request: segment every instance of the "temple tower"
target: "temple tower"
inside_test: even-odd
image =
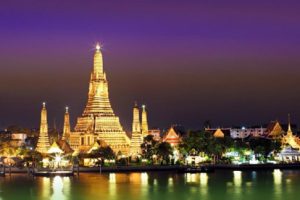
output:
[[[70,133],[70,122],[69,109],[70,108],[66,107],[64,118],[64,122],[63,133],[62,139],[68,141],[69,141]]]
[[[81,117],[78,117],[76,126],[75,127],[75,132],[70,134],[70,144],[73,149],[88,149],[95,142],[99,140],[103,140],[116,152],[120,151],[124,154],[127,154],[129,149],[130,141],[124,130],[120,123],[119,118],[115,115],[110,103],[109,97],[108,86],[108,82],[105,73],[103,69],[103,59],[102,54],[100,50],[100,45],[97,44],[95,53],[94,54],[94,64],[90,79],[88,97],[87,105],[86,106]]]
[[[141,122],[142,128],[142,133],[143,137],[147,136],[148,134],[148,125],[147,114],[146,107],[144,104],[142,107],[142,124]]]
[[[282,141],[283,145],[288,145],[295,149],[300,149],[299,138],[298,138],[294,135],[293,134],[291,127],[290,113],[288,116],[288,127],[287,134],[283,136]]]
[[[290,114],[288,114],[288,124],[287,137],[289,137],[289,138],[293,137],[293,133],[291,127],[291,123]]]
[[[37,151],[41,153],[47,153],[48,150],[50,146],[48,131],[48,127],[47,116],[46,104],[44,103],[43,102],[43,107],[41,113],[41,114],[40,132],[37,145],[36,150]]]
[[[135,155],[141,154],[142,135],[141,133],[140,120],[140,116],[139,109],[137,103],[135,103],[135,105],[133,109],[133,116],[132,131],[132,135],[130,147],[130,154],[133,156],[137,156]]]
[[[133,119],[132,128],[132,132],[136,132],[134,133],[139,132],[140,134],[141,130],[140,123],[140,118],[139,114],[140,116],[139,109],[137,103],[135,103],[133,110]]]

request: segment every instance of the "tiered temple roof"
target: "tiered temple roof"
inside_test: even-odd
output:
[[[291,127],[290,119],[290,115],[289,117],[289,121],[287,133],[284,137],[283,135],[283,143],[284,145],[288,145],[295,149],[298,149],[299,152],[300,149],[299,138],[294,135],[293,134]]]
[[[120,123],[119,119],[114,113],[109,100],[108,83],[105,72],[103,70],[103,61],[102,54],[100,50],[100,45],[96,45],[96,50],[94,56],[94,66],[90,78],[88,97],[88,101],[83,113],[81,117],[78,117],[76,126],[75,127],[75,133],[72,133],[70,137],[70,143],[71,147],[75,149],[80,148],[89,148],[95,141],[99,140],[103,140],[116,152],[120,151],[125,154],[128,153],[130,141],[124,130]]]
[[[36,150],[37,151],[41,153],[45,154],[47,153],[49,148],[50,148],[50,144],[49,140],[48,129],[47,114],[46,105],[47,104],[43,103],[43,107],[41,112],[41,116],[40,131],[37,145]]]
[[[70,133],[71,132],[70,123],[69,109],[67,106],[66,109],[64,117],[64,124],[63,131],[63,135],[62,139],[68,141],[69,141]]]
[[[167,132],[163,138],[163,142],[167,142],[171,144],[171,146],[178,146],[181,141],[181,137],[179,135],[172,126]]]
[[[133,109],[133,116],[132,131],[132,135],[130,147],[130,154],[134,156],[140,154],[141,154],[141,146],[143,139],[141,130],[140,117],[139,109],[137,103],[135,103],[135,105]]]

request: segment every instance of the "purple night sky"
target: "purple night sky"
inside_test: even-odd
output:
[[[73,128],[77,117],[81,115],[87,99],[88,83],[93,61],[93,47],[97,41],[103,43],[104,68],[108,75],[110,96],[114,111],[120,117],[122,125],[130,131],[133,104],[136,99],[140,104],[144,103],[148,106],[150,127],[166,128],[174,123],[181,124],[188,128],[201,128],[205,120],[209,119],[214,126],[247,125],[263,124],[276,119],[286,123],[288,113],[291,113],[292,121],[296,123],[300,122],[300,1],[241,1],[142,1],[78,1],[24,1],[4,0],[0,4],[0,129],[13,124],[29,127],[38,127],[42,101],[47,101],[49,123],[51,127],[55,118],[60,129],[63,123],[64,106],[69,105]]]

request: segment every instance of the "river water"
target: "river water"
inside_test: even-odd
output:
[[[290,170],[282,171],[278,170],[270,171],[246,171],[248,172],[219,170],[214,173],[207,174],[203,173],[199,174],[180,174],[169,172],[129,173],[105,173],[101,174],[93,173],[82,174],[78,177],[54,177],[50,178],[44,177],[39,177],[33,178],[26,175],[19,174],[15,174],[11,176],[0,177],[0,200],[46,200],[50,199],[57,200],[154,200],[191,200],[195,199],[208,200],[275,200],[283,199],[286,200],[297,200],[300,194],[300,170],[288,171]]]

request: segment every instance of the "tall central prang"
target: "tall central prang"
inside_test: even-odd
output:
[[[78,117],[76,126],[75,127],[75,132],[71,134],[70,139],[70,145],[75,149],[86,149],[99,140],[103,140],[105,142],[116,152],[120,151],[127,154],[130,143],[130,141],[122,127],[120,123],[119,118],[115,115],[110,103],[108,89],[108,82],[105,73],[103,69],[103,59],[99,44],[97,44],[96,49],[94,56],[94,64],[90,79],[88,97],[88,101],[83,113],[81,117]]]

